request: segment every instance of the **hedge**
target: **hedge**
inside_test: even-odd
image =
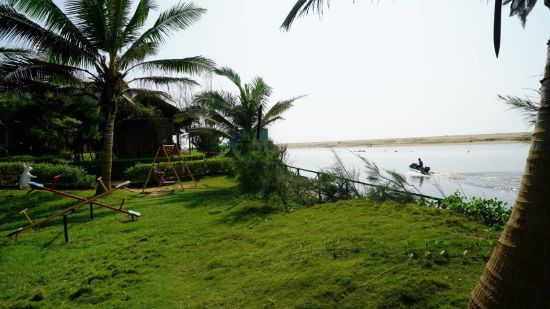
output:
[[[69,188],[73,189],[94,188],[95,184],[95,177],[86,173],[86,172],[83,168],[60,164],[32,163],[27,165],[34,167],[30,174],[37,176],[34,181],[42,183],[52,183],[54,176],[61,175],[61,179],[58,185],[59,188]],[[0,186],[19,186],[19,178],[23,170],[23,162],[0,162]]]
[[[154,159],[155,158],[134,158],[130,159],[117,159],[113,160],[112,167],[112,174],[111,178],[114,180],[119,180],[124,179],[124,171],[129,168],[137,164],[144,163],[142,164],[149,163],[149,166]],[[102,160],[93,160],[91,161],[73,161],[68,163],[71,165],[81,167],[85,169],[89,174],[98,176],[101,174],[101,170]],[[189,161],[203,160],[205,156],[203,153],[191,153],[193,154],[183,156],[186,162]],[[164,157],[163,161],[167,160]]]
[[[223,175],[232,175],[233,173],[231,158],[218,157],[216,158],[186,162],[193,175],[196,177],[204,176]],[[151,164],[138,164],[124,171],[124,179],[134,182],[144,182],[150,172]],[[181,163],[176,164],[176,169],[180,177],[184,179],[189,179],[187,173]],[[170,178],[174,177],[173,173],[170,168],[170,164],[166,166],[168,167],[165,177]]]
[[[0,162],[26,162],[39,163],[62,164],[66,164],[68,161],[64,159],[52,155],[42,156],[20,155],[16,156],[0,157]]]

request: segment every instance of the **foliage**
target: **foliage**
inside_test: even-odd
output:
[[[96,207],[94,220],[90,221],[88,212],[84,208],[68,216],[70,243],[64,244],[62,219],[53,220],[46,228],[21,235],[17,243],[6,237],[0,237],[1,274],[0,307],[72,308],[77,307],[125,308],[173,308],[181,304],[193,308],[207,307],[260,308],[268,307],[299,308],[465,308],[471,291],[485,262],[484,252],[493,248],[488,242],[498,239],[498,231],[486,231],[483,225],[446,210],[357,200],[343,201],[297,210],[291,215],[276,211],[267,212],[263,201],[243,197],[238,191],[234,181],[226,177],[202,178],[198,188],[159,196],[130,194],[124,207],[140,212],[144,215],[135,223],[122,214]],[[75,203],[70,199],[45,192],[26,193],[18,190],[2,190],[0,194],[0,234],[3,235],[27,223],[25,217],[17,212],[28,207],[31,218],[38,219]],[[116,206],[128,192],[118,191],[100,201]],[[70,192],[80,196],[93,196],[93,190]],[[431,251],[431,259],[423,255],[427,251]],[[411,252],[418,252],[417,257],[410,257]],[[448,257],[439,254],[447,249]]]
[[[249,142],[255,139],[257,130],[266,127],[279,120],[283,119],[282,114],[290,108],[299,97],[277,102],[268,109],[268,101],[272,93],[272,88],[264,82],[262,78],[257,77],[250,83],[242,85],[240,76],[230,68],[225,67],[214,71],[218,75],[227,78],[239,91],[238,95],[223,91],[205,91],[195,96],[194,101],[195,105],[178,117],[180,121],[196,118],[202,118],[205,125],[193,128],[190,132],[193,136],[203,132],[213,132],[225,138],[235,141],[245,141]]]
[[[159,14],[157,20],[145,29],[150,12],[157,7],[155,1],[143,0],[134,5],[133,1],[87,1],[83,0],[67,1],[64,6],[64,11],[52,1],[28,0],[24,1],[1,1],[0,6],[0,39],[5,43],[16,44],[16,48],[0,48],[0,89],[16,94],[27,94],[39,99],[54,96],[88,96],[96,102],[103,117],[104,134],[103,165],[102,172],[105,182],[110,183],[113,136],[113,129],[118,108],[123,105],[133,105],[136,98],[148,97],[169,102],[171,98],[163,89],[172,85],[195,86],[197,82],[181,75],[193,75],[210,71],[214,65],[212,61],[201,56],[177,59],[150,60],[159,53],[161,46],[172,33],[186,29],[199,20],[206,11],[192,3],[177,3],[167,10]],[[22,45],[27,49],[18,49]]]
[[[540,108],[540,105],[539,101],[533,101],[530,97],[522,98],[508,95],[504,96],[500,95],[497,97],[502,101],[507,105],[508,105],[510,109],[517,110],[522,114],[526,122],[530,125],[534,125],[536,121],[537,114]],[[540,91],[537,91],[539,95],[540,97]]]
[[[59,188],[93,188],[95,185],[95,177],[87,174],[85,170],[79,167],[70,166],[65,164],[32,163],[33,170],[30,173],[38,177],[34,181],[42,183],[52,183],[54,176],[60,175],[61,179],[58,185]],[[19,186],[19,177],[23,170],[23,162],[2,162],[0,165],[0,185],[5,186]]]
[[[69,161],[62,159],[61,160],[58,156],[50,155],[43,156],[21,155],[17,155],[19,156],[14,156],[0,157],[0,162],[25,162],[40,163],[61,164],[65,164]]]
[[[478,219],[487,225],[499,227],[505,225],[509,218],[511,213],[511,209],[506,207],[506,203],[495,198],[491,199],[486,199],[475,197],[473,197],[469,200],[458,191],[442,200],[441,207],[449,209]]]
[[[62,98],[54,96],[48,97],[16,96],[2,95],[0,99],[0,120],[9,130],[9,142],[8,149],[10,154],[24,154],[43,155],[47,154],[64,155],[69,159],[71,152],[77,154],[82,152],[83,145],[90,145],[99,141],[99,109],[96,103],[88,97],[72,97]]]
[[[281,150],[271,142],[265,148],[260,142],[253,142],[250,150],[242,154],[235,154],[233,160],[234,164],[233,166],[240,191],[245,194],[258,194],[266,201],[273,195],[278,196],[283,202],[285,209],[288,207],[288,194],[287,179],[291,176],[285,165],[285,150]]]
[[[494,42],[496,54],[498,58],[500,46],[502,6],[510,4],[510,16],[518,16],[523,26],[525,26],[527,18],[537,2],[537,0],[532,0],[528,1],[522,0],[497,0],[495,3]],[[316,13],[322,16],[325,3],[328,7],[330,0],[297,0],[297,1],[283,22],[281,28],[288,31],[296,18],[301,17],[310,13]],[[545,0],[544,5],[550,8],[550,0]]]
[[[124,171],[129,168],[137,164],[142,163],[149,163],[149,166],[153,162],[154,158],[142,158],[120,159],[114,159],[112,163],[112,179],[116,180],[120,180],[124,179]],[[99,176],[101,172],[101,167],[102,161],[98,160],[92,160],[90,161],[73,161],[68,163],[71,165],[78,166],[83,168],[89,173],[93,175]],[[200,160],[204,159],[205,155],[203,153],[195,152],[188,155],[182,155],[185,161],[191,161]],[[168,161],[164,157],[161,161]]]
[[[217,158],[204,159],[186,162],[194,177],[218,175],[230,175],[233,173],[232,168],[232,163],[230,158],[215,157]],[[151,163],[146,164],[137,164],[127,169],[123,172],[124,178],[133,182],[144,182],[151,169]],[[180,162],[175,165],[180,178],[188,179],[187,172]],[[168,179],[175,177],[169,165],[165,176]]]
[[[201,132],[191,137],[192,142],[193,146],[195,146],[197,150],[201,152],[214,153],[220,153],[221,149],[221,142],[219,136],[212,132]]]

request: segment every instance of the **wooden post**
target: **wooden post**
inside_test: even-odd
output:
[[[65,242],[67,243],[69,241],[68,236],[67,219],[67,213],[66,213],[64,214],[63,215],[63,220],[64,230],[64,234]]]
[[[90,210],[90,220],[93,220],[94,219],[93,208],[93,204],[91,203],[89,204]]]
[[[143,188],[141,192],[142,193],[144,193],[148,182],[151,175],[153,173],[154,167],[157,161],[160,150],[160,146],[157,150],[155,157],[151,165],[151,167],[149,173],[147,177]]]

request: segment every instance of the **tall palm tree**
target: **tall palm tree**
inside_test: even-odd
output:
[[[550,260],[550,191],[548,187],[550,180],[550,41],[548,41],[546,64],[540,90],[540,102],[532,142],[519,192],[510,218],[477,285],[472,292],[469,307],[474,308],[550,308],[550,268],[548,264]],[[518,15],[523,25],[537,0],[495,0],[495,11],[494,41],[497,57],[500,45],[500,23],[502,6],[510,4],[511,16]],[[283,23],[282,28],[289,29],[296,17],[312,12],[321,12],[327,0],[298,0]],[[544,0],[544,5],[550,9],[550,0]]]
[[[204,14],[205,10],[190,3],[178,3],[160,15],[150,28],[143,29],[150,12],[158,7],[154,0],[139,0],[133,11],[133,0],[76,0],[66,1],[64,11],[51,0],[0,0],[0,40],[11,43],[16,47],[22,46],[26,49],[0,48],[0,90],[14,92],[33,92],[39,90],[50,92],[72,94],[76,92],[85,93],[97,99],[104,117],[104,137],[103,160],[101,173],[104,180],[110,185],[114,127],[118,106],[124,103],[133,104],[132,98],[136,95],[167,98],[164,92],[147,88],[177,84],[194,84],[194,80],[181,76],[185,74],[196,74],[212,69],[214,65],[212,61],[201,56],[176,59],[152,60],[171,33],[188,28]]]
[[[250,83],[242,85],[240,76],[230,68],[225,67],[214,71],[217,75],[225,77],[231,81],[238,91],[237,95],[224,91],[205,91],[195,96],[194,101],[196,105],[190,108],[197,114],[201,115],[205,122],[214,125],[209,127],[194,128],[195,133],[206,130],[217,133],[219,135],[230,140],[242,142],[249,142],[255,139],[260,129],[265,128],[277,121],[283,119],[282,114],[292,107],[294,101],[301,97],[297,97],[277,102],[267,110],[268,106],[268,100],[272,93],[272,88],[265,83],[262,78],[257,77]]]

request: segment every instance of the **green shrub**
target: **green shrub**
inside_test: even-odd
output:
[[[56,156],[51,155],[45,156],[18,155],[20,156],[17,156],[0,157],[0,162],[26,162],[39,163],[62,164],[66,164],[67,160],[62,159]]]
[[[443,207],[478,219],[489,226],[503,226],[508,220],[511,213],[511,209],[507,208],[505,202],[495,199],[485,199],[473,197],[469,200],[458,192],[455,192],[454,194],[442,200],[441,205]]]
[[[59,188],[93,188],[95,185],[95,177],[87,174],[85,170],[81,168],[67,165],[39,163],[29,164],[34,168],[30,173],[38,177],[34,181],[42,183],[52,183],[55,175],[60,175],[61,179],[58,185]],[[23,170],[23,162],[2,162],[0,165],[0,185],[5,186],[19,186],[19,177]]]
[[[119,180],[124,179],[124,171],[133,166],[137,164],[144,163],[142,164],[149,163],[149,164],[155,159],[152,157],[150,158],[141,158],[121,159],[117,159],[113,160],[112,164],[111,177],[114,180]],[[91,161],[73,161],[69,163],[70,165],[77,166],[84,168],[89,174],[99,176],[101,173],[102,160],[93,160]],[[188,155],[184,155],[183,158],[187,161],[185,162],[191,161],[202,160],[206,157],[203,153],[195,152]],[[164,157],[162,161],[168,161]]]
[[[277,195],[284,203],[286,210],[288,210],[288,204],[290,195],[289,184],[289,180],[292,176],[285,166],[284,161],[285,151],[281,151],[278,147],[271,143],[264,147],[260,144],[252,143],[246,153],[242,154],[235,154],[234,159],[234,168],[240,191],[245,194],[260,194],[266,200],[273,195]]]
[[[233,172],[230,158],[223,158],[219,157],[217,158],[207,159],[185,162],[195,177],[203,176],[224,175],[231,175]],[[139,163],[123,171],[124,179],[134,182],[144,182],[146,179],[151,168],[151,163]],[[189,178],[181,162],[176,164],[176,169],[180,178],[188,179]],[[174,177],[173,173],[169,165],[167,165],[167,171],[165,177],[170,178]]]

